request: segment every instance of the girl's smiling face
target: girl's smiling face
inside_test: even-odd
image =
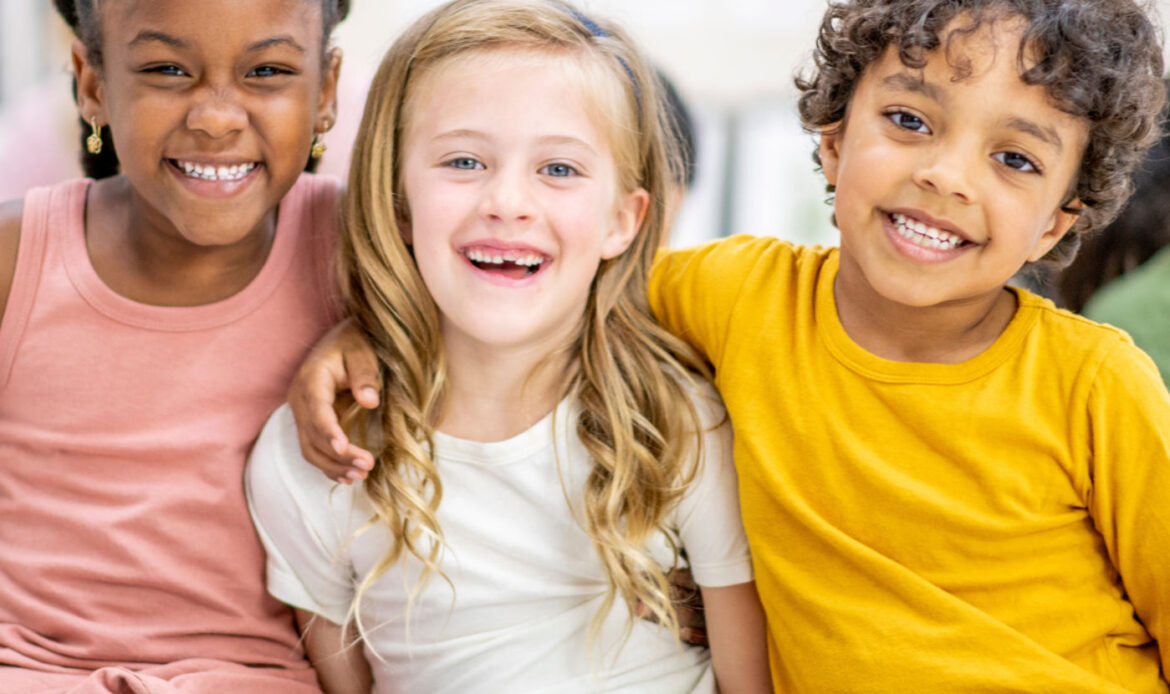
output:
[[[277,205],[303,171],[314,132],[326,130],[333,119],[339,58],[333,54],[323,66],[321,3],[296,0],[108,0],[100,3],[103,64],[95,65],[78,42],[73,54],[78,73],[79,107],[84,118],[109,125],[123,172],[134,193],[136,219],[197,246],[227,246],[269,229]]]
[[[481,348],[546,346],[540,351],[561,347],[578,329],[599,263],[623,252],[637,233],[649,198],[645,191],[620,192],[614,153],[599,120],[597,98],[584,86],[586,74],[578,60],[556,54],[502,49],[457,57],[435,68],[410,90],[399,177],[410,210],[406,229],[419,271],[440,310],[444,340]]]
[[[1087,137],[1087,124],[1053,106],[1043,87],[1022,82],[1016,57],[1021,35],[1020,22],[1007,18],[984,25],[972,34],[954,36],[950,61],[941,49],[928,53],[923,70],[906,67],[891,48],[859,80],[844,124],[823,134],[820,150],[826,179],[836,187],[835,216],[842,235],[838,292],[856,289],[902,306],[923,307],[959,302],[995,300],[1005,283],[1027,262],[1042,258],[1071,226],[1076,217],[1061,210],[1076,174]],[[953,65],[969,61],[970,75],[957,75]]]

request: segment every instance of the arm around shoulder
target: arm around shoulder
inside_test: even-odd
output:
[[[8,299],[14,278],[20,235],[23,207],[23,200],[8,201],[0,204],[0,323],[2,323]]]

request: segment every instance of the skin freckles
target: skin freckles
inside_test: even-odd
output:
[[[1027,262],[1042,258],[1070,228],[1076,216],[1061,211],[1081,159],[1088,125],[1054,107],[1042,87],[1027,85],[1019,78],[1017,56],[1022,24],[1007,17],[954,40],[951,62],[939,50],[929,54],[923,70],[906,67],[890,49],[860,79],[845,122],[826,129],[819,147],[827,180],[836,187],[835,216],[841,231],[841,260],[835,290],[840,318],[853,339],[879,356],[906,361],[962,361],[989,347],[1015,312],[1015,298],[1003,285]],[[971,75],[957,76],[952,66],[955,57],[970,61]],[[905,326],[901,331],[890,331],[890,325]]]

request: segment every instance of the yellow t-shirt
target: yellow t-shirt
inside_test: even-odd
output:
[[[733,424],[742,510],[769,625],[769,651],[777,692],[1168,692],[1161,670],[1170,660],[1170,399],[1152,362],[1122,332],[1070,314],[1029,293],[1017,291],[1019,310],[1000,338],[980,356],[955,365],[894,362],[876,357],[853,343],[838,321],[833,292],[837,251],[794,247],[774,239],[735,237],[692,250],[663,253],[652,274],[651,303],[660,319],[709,358]]]

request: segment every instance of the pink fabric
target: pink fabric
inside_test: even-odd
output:
[[[298,682],[315,692],[314,675],[303,659],[289,610],[265,593],[263,553],[247,514],[241,479],[246,453],[268,414],[282,401],[290,376],[316,338],[336,319],[329,269],[337,201],[336,181],[304,175],[282,203],[273,247],[262,271],[244,290],[222,302],[188,309],[137,304],[110,291],[94,272],[86,251],[83,222],[87,180],[31,191],[26,199],[15,281],[0,327],[0,666],[0,692],[63,691],[296,692]],[[45,673],[63,673],[69,679],[21,688],[20,677],[45,678]],[[243,684],[248,678],[272,681],[273,685]]]

